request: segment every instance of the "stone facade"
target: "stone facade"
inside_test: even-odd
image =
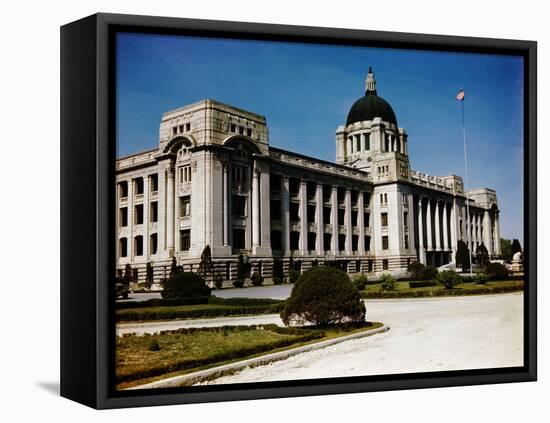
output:
[[[413,261],[441,266],[453,260],[458,240],[463,239],[474,251],[483,242],[492,257],[500,256],[499,210],[495,191],[487,188],[465,192],[460,176],[433,177],[410,169],[406,130],[380,117],[339,126],[336,131],[336,164],[269,146],[269,134],[265,117],[209,99],[165,113],[161,117],[158,148],[116,159],[117,270],[120,275],[126,264],[131,264],[137,280],[144,281],[146,262],[153,264],[155,282],[168,276],[172,257],[186,270],[197,270],[204,247],[210,245],[216,270],[227,280],[234,280],[239,253],[248,257],[253,271],[260,271],[267,280],[271,279],[274,261],[280,261],[286,275],[291,265],[302,271],[314,265],[335,265],[350,273],[401,272]],[[369,72],[366,94],[376,95],[374,76]]]

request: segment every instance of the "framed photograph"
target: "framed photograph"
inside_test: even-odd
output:
[[[110,408],[527,381],[536,381],[536,42],[107,14],[97,14],[61,27],[61,395],[95,408]]]

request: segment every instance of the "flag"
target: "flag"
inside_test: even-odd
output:
[[[462,89],[461,89],[456,96],[456,100],[460,101],[464,100],[465,96],[464,90]]]

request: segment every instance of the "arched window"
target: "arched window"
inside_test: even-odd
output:
[[[119,256],[122,257],[127,257],[127,238],[124,237],[119,240]]]
[[[143,254],[143,236],[139,235],[134,238],[134,250],[135,256],[142,256]]]

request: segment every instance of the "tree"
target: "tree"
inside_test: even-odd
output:
[[[146,286],[149,290],[154,282],[154,276],[153,267],[151,263],[152,262],[147,262],[146,265],[146,277],[145,282],[146,280]]]
[[[455,260],[456,266],[461,267],[463,272],[469,271],[470,265],[470,253],[468,248],[465,242],[460,239],[457,244],[457,251],[455,256]]]
[[[388,273],[384,273],[380,278],[380,284],[382,291],[388,292],[389,291],[394,291],[396,286],[396,279],[390,274]]]
[[[438,282],[442,283],[445,287],[447,289],[452,289],[457,285],[462,282],[462,279],[460,275],[456,272],[452,270],[444,270],[438,274],[437,278]]]
[[[488,251],[486,247],[483,242],[477,247],[476,252],[476,256],[477,264],[484,267],[489,263],[489,259],[490,259]]]
[[[509,276],[509,272],[506,267],[502,264],[498,262],[492,262],[488,263],[485,269],[485,272],[490,280],[500,280],[505,279]]]
[[[330,266],[317,266],[309,269],[302,274],[293,289],[281,313],[281,317],[285,325],[295,324],[302,325],[306,322],[310,322],[316,325],[327,325],[348,322],[364,322],[366,310],[359,292],[354,286],[347,274]]]
[[[512,257],[512,241],[508,239],[501,238],[500,241],[501,250],[501,254],[504,260],[507,261],[511,261]]]
[[[512,245],[511,248],[511,258],[513,258],[513,257],[516,252],[520,252],[521,254],[522,250],[521,245],[518,239],[513,239]]]
[[[162,294],[162,298],[167,299],[174,299],[210,296],[211,290],[206,284],[202,276],[196,273],[190,272],[177,272],[174,277],[166,281]]]
[[[421,263],[417,261],[415,261],[410,263],[407,267],[407,271],[413,279],[421,280],[422,276],[425,266]]]
[[[209,245],[206,245],[201,255],[201,260],[199,266],[198,272],[204,279],[208,281],[213,276],[214,272],[214,267],[212,259],[211,250]]]
[[[172,279],[178,271],[177,261],[175,257],[172,257],[170,269],[169,279]]]
[[[130,286],[130,282],[132,282],[133,276],[132,268],[130,264],[128,262],[125,266],[124,275],[122,281],[125,286],[128,287]]]

